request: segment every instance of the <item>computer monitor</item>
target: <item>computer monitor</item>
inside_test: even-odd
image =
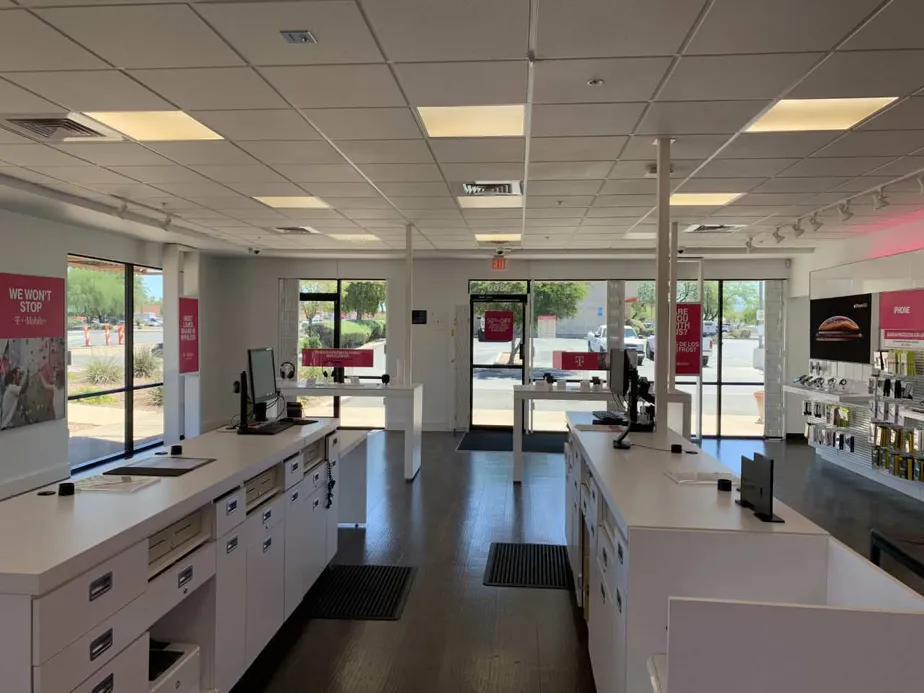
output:
[[[637,361],[637,357],[634,350],[630,349],[621,349],[615,348],[610,350],[609,359],[608,387],[613,395],[624,395],[628,394],[631,381],[631,371],[636,367]]]
[[[774,466],[774,460],[758,453],[751,459],[745,456],[741,456],[741,465],[740,500],[735,501],[740,505],[754,511],[755,516],[765,522],[784,522],[779,517],[773,514]]]
[[[250,394],[254,407],[255,417],[258,422],[266,421],[266,404],[276,399],[277,395],[275,359],[273,348],[267,348],[248,349],[248,365],[250,384]]]

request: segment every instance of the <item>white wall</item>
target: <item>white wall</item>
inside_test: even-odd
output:
[[[810,342],[809,337],[809,297],[790,297],[786,303],[785,318],[785,335],[786,339],[784,384],[791,383],[793,379],[808,372]],[[804,398],[800,394],[786,394],[785,433],[803,435],[805,419],[802,412],[802,402]]]
[[[127,236],[110,234],[58,223],[0,210],[0,272],[65,278],[68,253],[104,259],[156,266],[161,266],[161,246],[136,240]],[[68,476],[68,431],[65,419],[0,432],[0,498],[27,490],[36,486]]]
[[[404,261],[340,260],[290,260],[271,258],[212,258],[215,281],[209,290],[218,307],[216,315],[203,328],[203,339],[221,345],[219,353],[203,348],[204,426],[215,426],[234,415],[237,400],[231,393],[231,385],[245,366],[245,349],[278,344],[278,279],[288,277],[319,279],[388,279],[388,307],[387,370],[392,374],[397,373],[397,360],[405,358],[404,330],[411,308],[428,310],[428,325],[413,327],[413,379],[424,384],[424,427],[430,430],[452,430],[454,385],[452,318],[455,305],[467,304],[469,279],[527,279],[602,280],[612,278],[644,280],[655,277],[655,266],[652,260],[619,261],[549,260],[517,261],[515,255],[505,273],[491,272],[487,256],[484,260],[421,260],[414,262],[414,306],[404,305]],[[706,261],[704,271],[707,279],[753,279],[786,278],[789,272],[783,260]],[[682,278],[694,279],[692,265],[681,265]]]

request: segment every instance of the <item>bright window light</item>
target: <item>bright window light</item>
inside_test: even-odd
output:
[[[792,99],[780,101],[746,129],[747,132],[838,131],[846,130],[895,101],[897,97],[875,98]]]
[[[452,137],[507,137],[524,135],[524,105],[497,105],[493,106],[420,107],[417,109],[429,136],[433,138]]]
[[[83,114],[137,141],[174,141],[223,140],[222,136],[216,133],[182,111],[158,111],[142,112],[87,112]]]
[[[357,233],[353,234],[347,233],[335,233],[331,234],[327,234],[328,238],[338,241],[355,242],[373,242],[381,240],[377,236],[370,234]]]
[[[521,233],[479,233],[474,235],[478,242],[483,242],[488,243],[495,242],[499,243],[506,242],[519,242],[521,239]]]
[[[720,206],[725,205],[735,200],[745,193],[675,193],[670,196],[670,206]]]
[[[457,197],[460,207],[476,209],[497,208],[521,208],[523,205],[523,199],[521,195],[496,195],[492,196],[476,196],[474,197],[462,196]]]
[[[330,205],[320,198],[311,196],[256,196],[254,199],[268,206],[276,208],[329,209]]]

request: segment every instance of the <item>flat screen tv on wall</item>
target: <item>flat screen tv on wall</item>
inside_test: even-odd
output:
[[[844,362],[869,363],[871,356],[871,342],[872,294],[864,294],[812,300],[810,304],[810,358]]]

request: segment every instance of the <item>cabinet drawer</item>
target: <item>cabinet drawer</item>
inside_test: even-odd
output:
[[[95,627],[45,663],[33,669],[34,693],[68,693],[73,690],[75,683],[86,680],[111,661],[123,650],[145,632],[149,625],[146,621],[146,603],[143,596],[134,600],[100,625]]]
[[[588,506],[590,514],[594,522],[599,522],[600,516],[600,509],[602,502],[600,495],[599,488],[595,480],[591,477],[588,481],[589,495]]]
[[[143,541],[44,596],[33,601],[33,664],[38,665],[45,662],[93,628],[107,619],[141,594],[147,586],[147,541]]]
[[[322,462],[311,469],[307,472],[306,476],[312,488],[316,489],[327,483],[327,467],[326,462]]]
[[[168,651],[183,651],[183,656],[178,660],[166,671],[159,676],[150,686],[150,693],[186,693],[191,690],[199,691],[200,685],[200,649],[197,645],[172,643],[165,648]]]
[[[326,459],[330,461],[334,461],[339,459],[340,439],[339,433],[336,433],[326,436]]]
[[[302,480],[304,473],[302,458],[301,453],[283,460],[285,485],[285,489],[289,489],[297,483]]]
[[[244,673],[247,664],[245,643],[247,546],[246,524],[218,540],[217,548],[215,584],[216,595],[215,615],[214,687],[223,693],[228,692]]]
[[[215,531],[214,536],[220,537],[243,522],[246,514],[245,502],[245,492],[242,487],[238,487],[229,493],[214,501],[215,521]]]
[[[279,495],[255,508],[249,513],[248,517],[257,516],[262,529],[268,530],[273,528],[283,521],[286,495]]]
[[[215,574],[216,556],[216,544],[210,541],[177,562],[152,580],[149,584],[144,597],[147,603],[147,624],[153,624],[170,611],[187,596]]]
[[[149,688],[148,675],[149,645],[149,638],[146,632],[111,661],[74,690],[73,693],[148,693]]]

